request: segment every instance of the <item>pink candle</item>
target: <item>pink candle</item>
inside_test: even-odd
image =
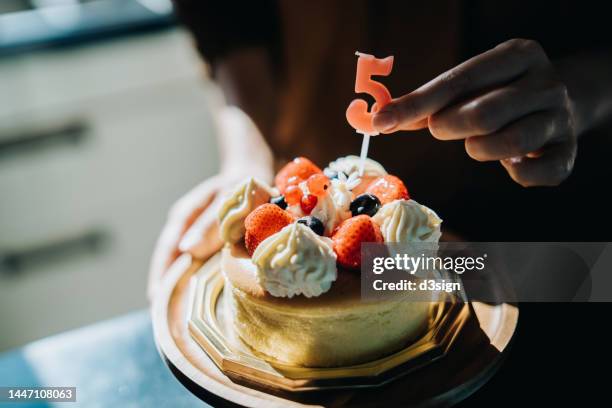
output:
[[[387,76],[391,73],[394,57],[390,56],[382,59],[378,59],[372,55],[357,52],[358,59],[356,72],[355,93],[366,93],[374,97],[375,103],[372,107],[371,111],[368,111],[368,103],[362,99],[356,99],[351,102],[346,111],[346,117],[349,124],[359,132],[365,135],[374,135],[378,134],[374,129],[372,125],[373,112],[375,112],[382,108],[390,102],[392,98],[390,93],[384,85],[370,78],[375,75],[382,76]]]

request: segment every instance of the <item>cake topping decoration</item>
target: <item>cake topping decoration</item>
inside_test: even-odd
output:
[[[348,187],[347,183],[334,178],[330,188],[330,192],[318,200],[317,204],[310,214],[316,217],[322,221],[325,227],[325,235],[330,236],[335,228],[343,221],[351,216],[349,209],[350,202],[352,199],[352,194]]]
[[[308,159],[303,157],[298,157],[284,166],[278,173],[275,178],[275,184],[282,194],[284,193],[288,186],[295,186],[304,181],[314,174],[323,173],[322,170]]]
[[[301,189],[298,185],[291,185],[286,188],[284,196],[285,196],[285,200],[289,206],[298,205],[300,204],[303,193]]]
[[[298,295],[317,296],[329,289],[337,274],[336,265],[345,269],[359,269],[361,265],[361,244],[365,242],[433,242],[438,244],[441,220],[433,211],[411,199],[407,188],[399,178],[387,173],[383,166],[371,159],[364,160],[363,176],[359,174],[359,157],[347,156],[333,161],[323,171],[308,159],[298,158],[285,165],[275,178],[276,188],[250,177],[239,185],[222,206],[219,216],[222,239],[229,244],[237,244],[244,236],[244,245],[257,271],[257,279],[265,290],[274,296],[289,297]]]
[[[371,217],[375,215],[381,206],[381,202],[375,195],[366,193],[358,196],[351,202],[350,207],[351,212],[353,216],[365,214]]]
[[[303,194],[300,203],[301,208],[305,215],[306,214],[310,214],[317,204],[318,200],[317,196],[312,194],[305,194],[304,196]]]
[[[336,190],[340,189],[341,190],[349,192],[353,191],[355,188],[359,186],[362,180],[356,171],[347,175],[346,173],[340,172],[336,178],[332,180],[332,186],[336,187]]]
[[[268,202],[270,198],[274,193],[273,189],[268,186],[263,182],[255,178],[248,178],[235,188],[222,205],[218,214],[220,230],[220,235],[223,241],[233,243],[240,241],[245,233],[244,221],[251,211],[261,204]]]
[[[410,197],[407,189],[402,180],[395,176],[391,175],[386,175],[377,178],[368,185],[366,192],[367,193],[375,195],[383,205],[395,200],[402,199],[409,199]]]
[[[409,200],[401,199],[385,204],[373,218],[375,222],[379,225],[385,242],[400,242],[404,243],[413,242],[438,242],[441,235],[440,226],[442,221],[434,211],[419,203],[414,200]]]
[[[330,289],[337,276],[336,259],[330,238],[318,236],[312,229],[300,222],[296,222],[286,226],[278,232],[265,239],[257,248],[253,254],[252,261],[257,267],[257,279],[259,284],[273,296],[290,298],[299,294],[309,297],[319,296]]]
[[[245,247],[251,256],[261,242],[271,235],[279,231],[284,227],[294,221],[294,219],[291,214],[274,204],[267,203],[259,206],[252,212],[246,218],[244,222],[245,228]]]
[[[325,171],[331,174],[343,172],[347,177],[353,173],[357,173],[357,177],[359,175],[360,157],[353,155],[339,158],[334,161],[330,162]],[[367,158],[364,164],[364,171],[362,177],[372,177],[383,176],[388,174],[382,165],[374,160]]]
[[[316,217],[311,216],[307,216],[301,218],[297,220],[297,223],[301,223],[305,225],[311,229],[318,235],[323,236],[325,228],[321,220]]]
[[[283,210],[287,208],[287,202],[285,201],[285,197],[282,195],[278,195],[280,196],[272,197],[269,202],[278,206]]]
[[[348,269],[359,269],[361,265],[361,243],[366,242],[384,242],[378,225],[373,222],[372,218],[366,215],[360,215],[347,219],[340,225],[332,237],[334,251],[336,252],[338,264]]]
[[[325,174],[321,173],[317,173],[309,177],[307,181],[307,187],[309,192],[319,197],[323,196],[328,193],[328,190],[330,186],[330,180]]]

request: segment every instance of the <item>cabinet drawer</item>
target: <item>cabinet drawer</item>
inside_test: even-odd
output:
[[[101,42],[82,47],[46,50],[0,59],[0,117],[32,112],[50,107],[71,104],[132,89],[154,86],[159,83],[187,77],[194,78],[202,73],[202,64],[193,48],[188,34],[179,28],[167,31]]]
[[[90,231],[96,226],[104,226],[110,215],[111,207],[121,212],[121,207],[137,203],[148,208],[156,208],[159,202],[167,206],[169,198],[175,198],[206,175],[212,174],[217,166],[213,131],[207,108],[206,85],[189,80],[178,80],[158,86],[92,100],[73,111],[72,117],[82,118],[86,128],[80,142],[55,145],[45,149],[20,152],[10,157],[0,158],[0,189],[3,193],[0,205],[0,248],[21,247],[25,245],[37,245],[51,237],[72,235],[74,231]],[[64,111],[57,115],[70,116]]]
[[[0,99],[4,98],[6,86],[15,88],[15,103],[0,103],[0,149],[4,146],[5,154],[0,151],[0,265],[7,273],[0,273],[0,349],[118,314],[146,305],[145,293],[148,264],[155,241],[172,203],[197,183],[215,173],[218,166],[213,126],[209,110],[212,88],[201,75],[200,63],[192,54],[190,41],[180,31],[107,44],[76,51],[65,51],[76,55],[62,58],[64,66],[75,65],[62,74],[61,62],[53,57],[31,56],[32,61],[52,61],[41,65],[21,62],[27,80],[23,83],[6,81],[7,63],[0,63]],[[108,73],[99,67],[109,67],[108,58],[120,58]]]

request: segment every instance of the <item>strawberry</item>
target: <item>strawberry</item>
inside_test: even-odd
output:
[[[284,196],[286,201],[288,205],[293,205],[300,204],[301,200],[303,196],[303,193],[300,187],[296,185],[289,185],[285,190],[284,192]]]
[[[403,182],[398,177],[391,175],[385,175],[377,178],[370,183],[366,189],[366,193],[373,194],[380,200],[382,205],[398,199],[409,199],[410,197],[407,189]]]
[[[377,176],[365,176],[365,175],[361,177],[361,182],[356,187],[352,189],[352,193],[356,196],[360,195],[366,192],[367,187],[376,179],[379,177]]]
[[[315,174],[322,173],[321,169],[309,160],[303,157],[298,157],[284,166],[278,173],[275,178],[275,183],[280,192],[283,193],[288,186],[292,185],[296,185],[303,181],[307,180],[311,175]]]
[[[379,228],[368,215],[360,215],[346,220],[339,225],[332,236],[333,248],[337,256],[337,261],[340,266],[349,269],[359,269],[361,265],[361,242],[383,242],[383,238]]]
[[[245,220],[245,226],[246,230],[245,237],[245,245],[249,254],[252,255],[259,244],[269,236],[279,231],[284,227],[295,220],[292,215],[275,204],[267,203],[259,206],[248,215]]]

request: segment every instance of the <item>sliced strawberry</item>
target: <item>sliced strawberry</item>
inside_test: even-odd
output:
[[[249,254],[252,255],[259,244],[269,236],[279,231],[284,227],[295,220],[292,215],[275,204],[267,203],[259,206],[248,215],[245,220],[245,226],[246,230],[245,237],[245,245]]]
[[[349,269],[359,269],[361,265],[361,242],[383,242],[383,238],[379,228],[368,215],[360,215],[348,219],[340,224],[332,236],[333,248],[337,256],[337,261],[340,266]]]
[[[377,178],[368,185],[366,192],[375,195],[380,200],[382,205],[398,199],[409,199],[410,197],[407,189],[403,182],[398,177],[391,175],[385,175]]]
[[[315,174],[322,173],[321,169],[309,160],[303,157],[298,157],[284,166],[278,173],[275,178],[275,183],[280,192],[284,193],[285,189],[290,185],[296,185],[303,181],[307,180],[311,175]]]

